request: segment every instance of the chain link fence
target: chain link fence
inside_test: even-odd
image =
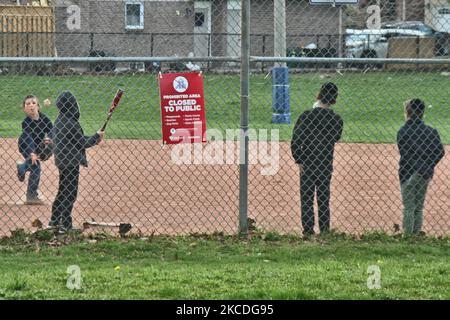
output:
[[[2,1],[0,5],[0,79],[3,98],[0,109],[0,175],[2,180],[0,196],[0,235],[6,235],[17,229],[34,230],[48,224],[66,227],[123,230],[144,234],[233,233],[255,229],[282,233],[297,234],[332,230],[354,234],[369,232],[396,233],[411,230],[437,236],[449,235],[450,226],[449,201],[450,82],[449,57],[450,3],[445,0],[400,0],[360,1],[356,4],[341,4],[337,1],[268,0],[154,1]],[[159,73],[200,72],[204,80],[207,144],[167,145],[162,144]],[[408,173],[400,184],[398,133],[405,124],[405,109],[410,116],[422,108],[410,99],[424,100],[424,122],[438,131],[445,155],[435,167],[433,178],[429,184],[416,181],[424,176],[422,166],[432,168],[441,154],[436,138],[416,120],[411,122],[421,131],[407,131],[400,142]],[[98,134],[118,87],[125,91],[101,142]],[[53,156],[43,162],[31,154],[41,156],[52,145]],[[425,184],[427,189],[421,226],[420,198]],[[36,116],[33,101],[40,103],[40,117]],[[248,148],[242,139],[242,132],[246,133]],[[83,167],[85,147],[88,167]],[[81,113],[77,120],[75,99]],[[303,173],[301,178],[298,164],[302,164]],[[247,20],[245,6],[251,11]]]

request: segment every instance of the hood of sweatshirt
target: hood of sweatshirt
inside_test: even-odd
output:
[[[67,117],[78,121],[80,117],[80,113],[79,106],[75,97],[70,91],[63,91],[58,97],[56,101],[56,105],[61,115],[63,115]]]

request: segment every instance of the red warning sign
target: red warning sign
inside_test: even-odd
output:
[[[204,104],[204,94],[203,77],[202,73],[194,72],[188,73],[177,73],[163,74],[159,76],[162,127],[163,143],[168,144],[206,142],[206,124]]]

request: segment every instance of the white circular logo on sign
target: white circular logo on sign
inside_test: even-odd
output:
[[[188,88],[189,82],[188,84],[188,80],[185,77],[179,76],[174,79],[173,84],[174,89],[178,92],[181,93],[185,92]]]
[[[170,128],[170,133],[174,134],[176,131],[175,127],[174,129],[173,127],[171,130]]]

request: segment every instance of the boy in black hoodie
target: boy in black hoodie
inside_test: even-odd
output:
[[[62,232],[73,229],[71,212],[77,197],[80,168],[80,165],[87,167],[86,149],[98,144],[103,139],[104,131],[99,131],[93,136],[89,137],[85,136],[79,122],[80,114],[79,107],[75,97],[71,92],[65,91],[57,98],[56,105],[59,111],[59,114],[55,122],[52,132],[54,147],[55,164],[59,171],[59,187],[58,192],[52,207],[52,216],[48,227],[58,227]]]
[[[317,193],[319,228],[321,233],[328,232],[330,228],[330,210],[329,206],[330,194],[330,187],[333,169],[333,159],[335,143],[340,139],[343,129],[343,119],[330,108],[337,102],[338,92],[338,87],[333,83],[329,82],[322,85],[317,98],[318,102],[312,110],[308,110],[300,115],[294,127],[291,145],[292,156],[299,167],[300,178],[301,214],[304,237],[308,237],[314,234],[314,197]]]

